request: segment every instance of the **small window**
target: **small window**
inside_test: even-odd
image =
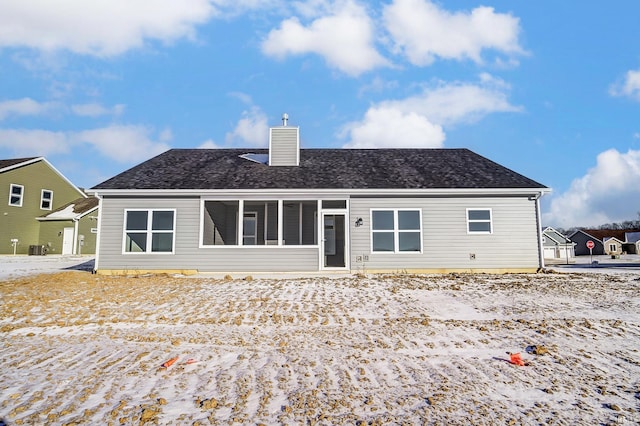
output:
[[[125,212],[125,244],[124,251],[128,253],[170,253],[174,251],[175,210],[129,210]]]
[[[492,234],[492,213],[491,209],[467,209],[467,227],[468,233]]]
[[[345,209],[346,207],[346,200],[323,200],[322,203],[322,208],[325,209]]]
[[[387,210],[371,210],[372,233],[371,238],[372,252],[388,252],[392,253],[409,252],[421,252],[422,245],[421,215],[420,210],[391,209]]]
[[[610,244],[609,247],[610,252],[615,252],[617,251],[617,247],[616,244]]]
[[[53,191],[43,189],[41,193],[41,203],[40,208],[43,210],[51,210],[52,208],[53,195]]]
[[[22,185],[12,184],[10,186],[9,205],[14,206],[21,207],[23,202],[24,187]]]

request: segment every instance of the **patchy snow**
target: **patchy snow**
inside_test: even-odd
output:
[[[59,211],[55,211],[47,215],[47,218],[50,219],[56,218],[59,219],[72,219],[77,218],[78,214],[74,212],[75,206],[75,204],[71,204],[64,209]]]
[[[76,255],[70,256],[56,255],[34,256],[18,255],[14,256],[10,255],[0,255],[0,280],[2,280],[40,273],[46,273],[57,272],[67,270],[76,270],[91,271],[94,267],[94,256],[82,256]]]
[[[446,275],[276,279],[223,279],[162,276],[104,277],[77,270],[50,274],[13,276],[0,282],[0,360],[0,424],[273,424],[548,424],[637,424],[640,420],[640,272],[515,275]],[[508,352],[520,352],[529,366],[510,365]],[[179,359],[167,369],[160,365],[177,355]]]

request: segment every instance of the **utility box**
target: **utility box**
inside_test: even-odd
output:
[[[31,255],[45,255],[46,253],[44,245],[30,245],[28,254]]]

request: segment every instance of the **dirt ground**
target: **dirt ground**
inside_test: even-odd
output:
[[[78,270],[58,273],[16,277],[0,281],[0,425],[158,424],[162,425],[259,424],[637,424],[640,420],[640,273],[600,274],[579,273],[520,275],[408,275],[337,278],[255,279],[248,277],[222,279],[163,276],[103,277]],[[528,365],[520,367],[509,363],[509,352],[519,352]],[[161,364],[177,356],[175,363],[165,369]]]

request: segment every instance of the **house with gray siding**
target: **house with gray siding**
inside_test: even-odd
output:
[[[574,248],[575,244],[567,237],[552,227],[546,227],[543,231],[543,236],[542,238],[544,259],[565,260],[569,263],[569,260],[574,258]]]
[[[540,223],[539,198],[550,190],[543,185],[466,149],[300,149],[300,130],[285,124],[270,128],[269,149],[171,149],[95,186],[90,192],[99,198],[100,209],[96,271],[103,274],[141,272],[175,272],[179,273],[340,272],[532,272],[544,266]]]

